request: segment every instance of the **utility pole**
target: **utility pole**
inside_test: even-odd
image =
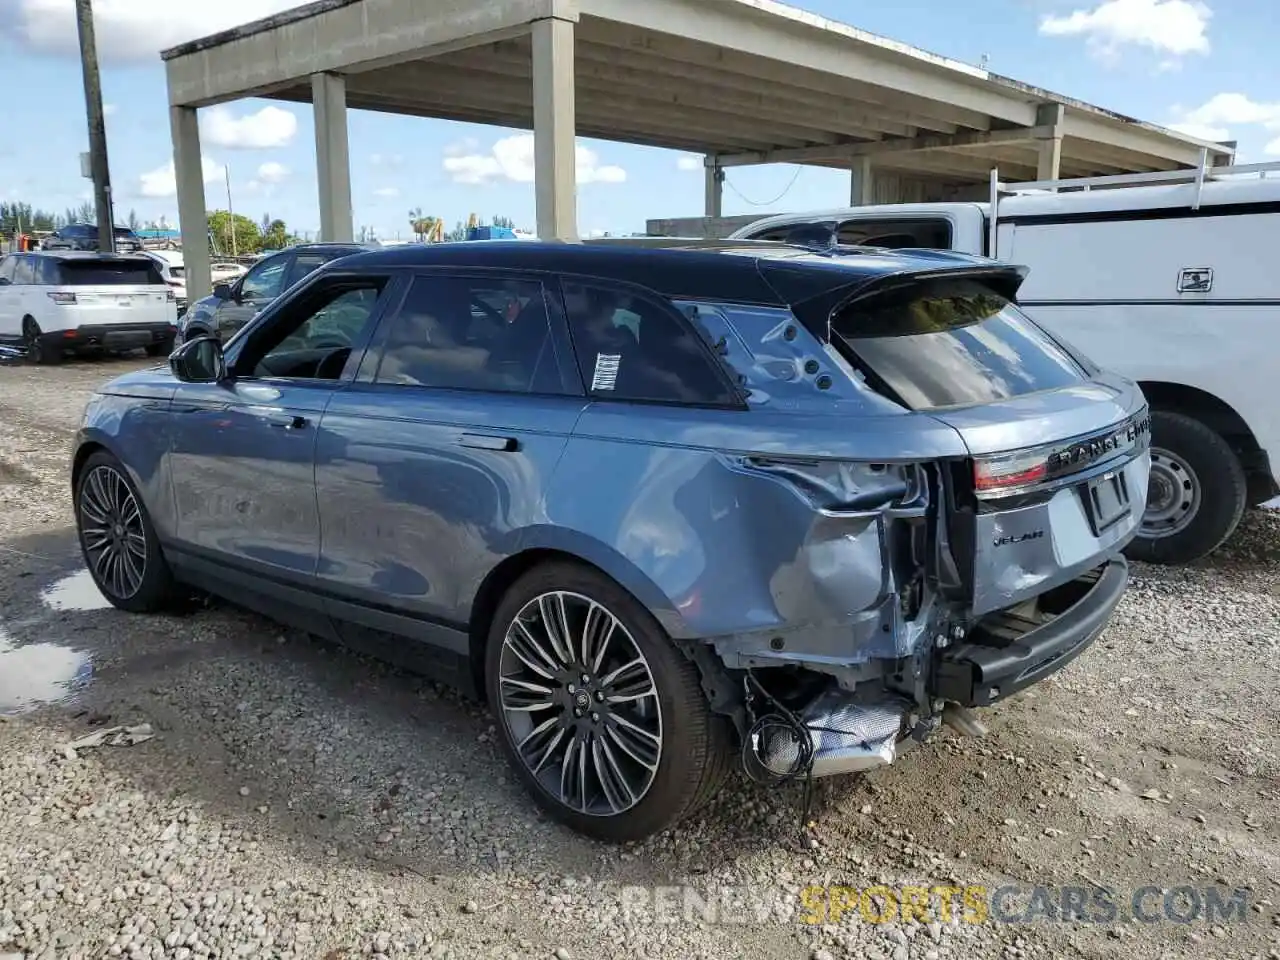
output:
[[[115,252],[110,179],[104,116],[91,0],[75,0],[76,11],[88,124],[91,169],[94,189],[100,252]]]
[[[229,170],[229,164],[224,169],[226,183],[230,240],[232,251],[232,256],[238,258],[238,247],[236,237],[236,226],[234,210],[232,205],[231,184]]]

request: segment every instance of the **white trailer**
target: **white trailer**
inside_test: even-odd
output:
[[[1280,493],[1280,352],[1280,163],[1006,185],[993,170],[990,202],[866,206],[770,217],[735,232],[731,238],[828,244],[944,248],[1016,262],[1031,269],[1018,297],[1027,314],[1098,363],[1140,383],[1152,408],[1153,462],[1146,514],[1129,555],[1154,562],[1183,563],[1210,553],[1233,532],[1246,506],[1260,504]]]

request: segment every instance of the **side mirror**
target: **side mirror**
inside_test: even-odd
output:
[[[179,381],[190,383],[216,383],[227,379],[227,370],[221,342],[216,337],[201,337],[183,344],[173,351],[169,359],[170,369]]]
[[[230,284],[225,283],[219,283],[214,286],[213,293],[214,297],[221,300],[233,300],[232,288]]]

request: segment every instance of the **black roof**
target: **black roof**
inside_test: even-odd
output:
[[[45,250],[26,251],[31,255],[49,258],[68,260],[133,260],[151,263],[155,262],[143,252],[125,252],[113,253],[94,251],[87,251],[56,249]]]
[[[971,255],[935,250],[889,250],[843,247],[824,252],[785,243],[734,241],[658,240],[643,237],[635,242],[559,243],[502,240],[408,245],[371,251],[344,258],[336,269],[426,267],[497,268],[598,277],[639,284],[667,296],[789,306],[822,295],[903,274],[961,271],[998,273],[1010,280],[1013,268]]]

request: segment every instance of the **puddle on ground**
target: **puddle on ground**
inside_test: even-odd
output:
[[[53,610],[65,611],[87,611],[108,608],[110,604],[97,587],[88,569],[82,569],[77,572],[62,578],[41,592],[41,600]]]
[[[93,670],[89,655],[54,643],[32,643],[19,645],[0,627],[0,714],[11,714],[31,709],[42,704],[55,703],[66,699],[87,682]]]

